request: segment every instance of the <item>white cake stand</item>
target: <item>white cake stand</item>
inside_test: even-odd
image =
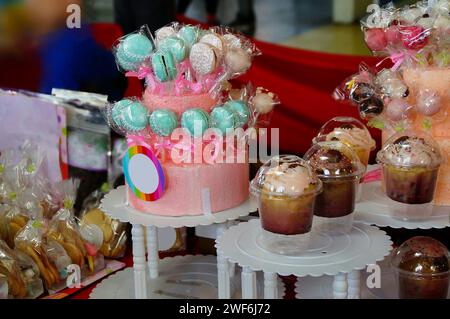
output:
[[[255,288],[256,284],[255,271],[264,271],[264,298],[277,298],[276,282],[277,274],[285,276],[294,275],[298,277],[311,276],[316,277],[326,275],[334,276],[333,285],[333,297],[338,298],[360,298],[360,285],[361,275],[360,271],[368,265],[383,259],[390,252],[392,243],[389,237],[382,231],[375,227],[359,223],[355,223],[350,233],[332,236],[318,233],[311,234],[311,247],[300,256],[288,256],[275,254],[265,250],[260,244],[262,231],[259,220],[251,220],[250,222],[244,223],[231,227],[216,240],[217,252],[243,268],[242,277],[242,298],[256,298]],[[219,288],[227,283],[219,280]]]
[[[193,255],[180,256],[164,258],[160,262],[161,271],[158,278],[154,279],[147,279],[147,287],[148,297],[152,299],[216,299],[218,296],[217,281],[217,261],[215,256]],[[108,279],[103,281],[94,289],[90,295],[90,299],[133,299],[134,276],[132,267],[111,275]],[[231,284],[230,288],[232,297],[238,299],[241,297],[240,292],[240,276],[236,275],[231,278]],[[281,280],[278,283],[278,290],[280,295],[284,295],[284,285]],[[263,295],[263,288],[260,284],[257,288],[258,297]]]
[[[355,220],[369,225],[373,224],[381,227],[385,227],[413,229],[420,229],[441,228],[450,227],[450,206],[434,206],[432,215],[427,220],[404,220],[393,218],[390,209],[390,200],[382,191],[381,186],[381,182],[373,182],[369,183],[361,183],[362,191],[361,200],[356,204],[355,213]]]
[[[101,202],[101,209],[105,212],[112,218],[117,219],[123,222],[128,222],[132,224],[134,284],[135,299],[147,299],[147,289],[146,285],[147,279],[146,269],[151,280],[156,279],[159,275],[159,261],[158,250],[157,227],[161,228],[168,227],[178,228],[183,227],[193,227],[201,225],[221,224],[217,229],[218,236],[228,228],[229,222],[247,215],[252,211],[256,211],[257,207],[255,203],[249,199],[244,203],[237,207],[210,215],[188,216],[176,217],[153,215],[149,213],[143,213],[127,205],[125,186],[121,186],[106,195]],[[219,298],[229,298],[230,294],[230,278],[234,273],[234,267],[231,267],[227,260],[218,253],[217,260],[217,266],[219,281],[228,282],[228,285],[221,285],[218,294]],[[146,227],[147,233],[147,238],[145,238],[144,231],[144,227]],[[147,244],[147,259],[145,248],[145,239]]]

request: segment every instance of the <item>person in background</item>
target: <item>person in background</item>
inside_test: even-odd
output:
[[[114,8],[115,20],[121,27],[125,34],[131,33],[139,29],[141,26],[146,24],[150,29],[153,32],[167,24],[175,20],[175,0],[114,0]]]
[[[27,0],[25,4],[32,27],[34,37],[38,42],[38,46],[42,67],[42,76],[40,88],[41,93],[50,94],[53,88],[67,89],[97,93],[108,95],[110,100],[117,100],[122,98],[126,83],[117,68],[114,57],[111,51],[104,48],[96,42],[89,25],[82,24],[80,28],[67,28],[67,20],[70,14],[66,12],[68,5],[75,4],[82,6],[82,0]]]
[[[217,18],[217,10],[219,2],[218,0],[204,0],[205,7],[207,16],[207,24],[212,25],[218,25],[220,24]],[[180,14],[184,15],[186,12],[192,0],[179,0],[177,6],[177,13]]]
[[[254,36],[255,32],[256,20],[253,4],[253,0],[238,0],[238,10],[236,18],[230,25],[233,28],[239,31],[248,36]]]

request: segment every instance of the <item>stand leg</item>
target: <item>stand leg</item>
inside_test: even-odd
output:
[[[256,299],[257,297],[256,275],[254,271],[253,271],[248,267],[244,267],[242,270],[241,278],[242,286],[242,299]]]
[[[340,273],[334,276],[333,289],[333,293],[334,299],[347,299],[348,284],[347,279],[347,275],[344,273]]]
[[[148,259],[147,264],[148,262],[149,275],[151,279],[156,279],[159,275],[158,265],[159,263],[159,254],[157,232],[157,228],[154,226],[148,226],[147,229],[147,247]]]
[[[360,299],[361,297],[361,286],[360,288],[361,282],[361,271],[359,270],[354,270],[348,274],[348,299]]]
[[[264,272],[264,298],[267,299],[276,299],[278,298],[277,279],[277,274],[275,273],[268,273]]]
[[[135,292],[135,299],[147,299],[146,282],[146,270],[145,247],[144,242],[145,238],[144,233],[144,226],[137,224],[132,224],[132,230],[133,260]]]
[[[217,256],[218,278],[218,299],[231,299],[230,284],[230,265],[227,259],[223,257],[221,253],[217,252]],[[227,229],[226,223],[218,225],[217,230],[217,238]]]
[[[236,265],[235,263],[231,263],[230,261],[229,266],[230,279],[231,277],[232,279],[235,275],[236,271]]]

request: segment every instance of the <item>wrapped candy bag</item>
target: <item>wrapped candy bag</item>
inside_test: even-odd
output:
[[[43,294],[44,290],[42,279],[40,277],[40,272],[38,267],[36,263],[32,260],[30,256],[18,250],[14,250],[15,255],[22,274],[24,280],[27,287],[27,298],[34,299],[38,297]]]
[[[38,220],[30,220],[23,229],[19,231],[15,239],[15,243],[16,249],[29,256],[36,264],[40,272],[45,288],[50,289],[61,284],[62,279],[59,271],[54,262],[50,258],[47,252],[44,236],[45,231],[43,222]]]
[[[27,295],[27,287],[24,279],[20,270],[20,268],[12,250],[8,246],[5,242],[0,240],[0,274],[6,277],[7,281],[7,285],[8,291],[7,295],[9,295],[13,298],[25,298]]]
[[[102,233],[102,243],[99,251],[107,258],[118,258],[123,257],[127,247],[128,229],[128,224],[120,222],[119,220],[112,219],[99,209],[101,200],[108,191],[109,187],[106,183],[102,188],[94,192],[87,198],[85,200],[83,204],[83,209],[80,215],[80,227],[82,228],[88,225],[94,225],[100,229]]]
[[[79,228],[75,217],[73,213],[73,207],[75,200],[77,191],[79,184],[79,180],[68,180],[61,185],[60,196],[63,200],[63,207],[53,216],[48,225],[48,229],[45,235],[47,241],[53,241],[63,247],[73,264],[76,264],[83,268],[85,263],[84,259],[87,255],[86,251],[85,244],[79,232]],[[53,245],[53,248],[56,252],[58,249],[57,245]]]

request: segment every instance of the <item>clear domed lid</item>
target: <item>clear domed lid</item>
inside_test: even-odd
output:
[[[304,157],[315,172],[320,178],[326,178],[355,177],[359,177],[364,173],[365,169],[359,158],[353,150],[340,141],[328,141],[326,142],[319,142],[313,145],[306,153]]]
[[[375,149],[376,145],[375,140],[371,136],[366,126],[360,121],[351,117],[335,117],[324,124],[319,131],[318,135],[313,140],[314,144],[319,142],[328,141],[340,141],[351,147],[358,146],[372,150]]]
[[[416,236],[406,241],[392,252],[391,257],[391,265],[402,271],[424,275],[431,275],[449,272],[449,251],[441,242],[430,237],[422,236]]]
[[[292,197],[296,197],[308,194],[320,192],[322,185],[307,162],[299,157],[292,155],[279,155],[272,158],[261,166],[251,183],[250,188],[253,195],[259,195],[262,193],[270,195]]]
[[[388,139],[385,145],[377,154],[377,163],[392,165],[398,167],[421,167],[436,168],[441,164],[442,158],[439,147],[432,137],[424,133],[418,133],[405,131],[394,134],[391,138]]]

